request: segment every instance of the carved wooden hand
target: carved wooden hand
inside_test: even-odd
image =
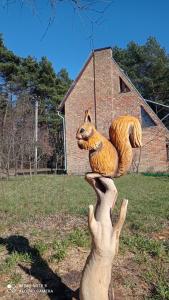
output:
[[[111,298],[108,295],[109,286],[111,281],[111,275],[112,263],[115,255],[118,251],[119,239],[120,233],[125,220],[127,209],[128,200],[123,200],[120,211],[119,219],[113,227],[112,224],[111,213],[116,201],[117,197],[117,190],[112,179],[103,177],[99,174],[95,173],[91,173],[86,175],[86,179],[89,183],[94,189],[97,195],[97,202],[96,207],[94,212],[93,204],[89,206],[88,220],[88,224],[89,228],[92,238],[92,246],[90,254],[87,259],[86,264],[83,271],[81,282],[80,291],[80,300],[107,300]]]

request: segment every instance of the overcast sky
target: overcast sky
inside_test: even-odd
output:
[[[169,52],[169,0],[114,0],[111,6],[106,10],[104,15],[98,14],[92,11],[86,15],[86,12],[81,12],[75,11],[68,0],[57,5],[54,23],[49,28],[45,36],[44,36],[51,13],[50,7],[47,4],[47,0],[37,0],[37,8],[35,9],[28,6],[20,6],[19,2],[12,4],[7,7],[1,4],[0,8],[0,32],[4,35],[5,45],[17,54],[24,57],[28,55],[34,56],[38,59],[43,56],[47,56],[52,63],[57,73],[64,66],[68,71],[72,79],[75,78],[89,55],[91,50],[91,34],[92,32],[91,19],[95,20],[99,18],[100,25],[95,24],[93,30],[94,44],[94,48],[99,48],[116,45],[124,49],[129,41],[133,40],[140,44],[144,44],[148,36],[155,36],[162,46]],[[94,9],[101,9],[100,5]],[[6,1],[0,0],[0,4]]]

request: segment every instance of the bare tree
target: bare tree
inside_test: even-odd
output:
[[[17,101],[13,103],[8,102],[7,107],[2,115],[0,120],[2,125],[1,129],[0,150],[0,169],[1,173],[4,173],[8,178],[10,174],[18,175],[17,174],[19,168],[24,174],[24,169],[29,169],[30,175],[32,174],[32,170],[34,167],[35,143],[35,139],[34,130],[35,126],[34,113],[34,107],[29,96],[30,95],[22,94],[17,98]],[[38,162],[44,159],[44,157],[49,158],[52,154],[53,149],[50,145],[49,140],[49,132],[47,126],[41,126],[39,129],[38,152]]]
[[[93,29],[94,25],[98,25],[102,24],[105,20],[104,19],[106,11],[108,10],[114,1],[112,0],[68,0],[70,1],[64,0],[49,0],[44,4],[50,8],[48,22],[46,28],[41,38],[42,39],[45,37],[49,29],[54,22],[57,15],[57,8],[59,3],[61,4],[66,3],[70,5],[77,14],[79,17],[80,22],[82,22],[85,28],[88,21],[91,25],[91,30],[90,34],[87,38],[91,38],[91,35],[93,35]],[[2,3],[3,7],[8,9],[14,4],[19,4],[21,8],[24,6],[31,7],[32,11],[35,16],[39,16],[39,8],[43,5],[37,0],[4,0]]]

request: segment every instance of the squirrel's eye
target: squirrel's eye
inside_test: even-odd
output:
[[[83,128],[82,128],[80,129],[80,133],[82,133],[86,130]]]

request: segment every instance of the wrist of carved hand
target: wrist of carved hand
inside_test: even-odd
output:
[[[110,266],[113,260],[113,255],[111,251],[107,251],[97,248],[96,250],[96,248],[92,250],[91,254],[92,260],[96,261],[97,263],[101,265],[102,264],[106,266],[106,265]]]

